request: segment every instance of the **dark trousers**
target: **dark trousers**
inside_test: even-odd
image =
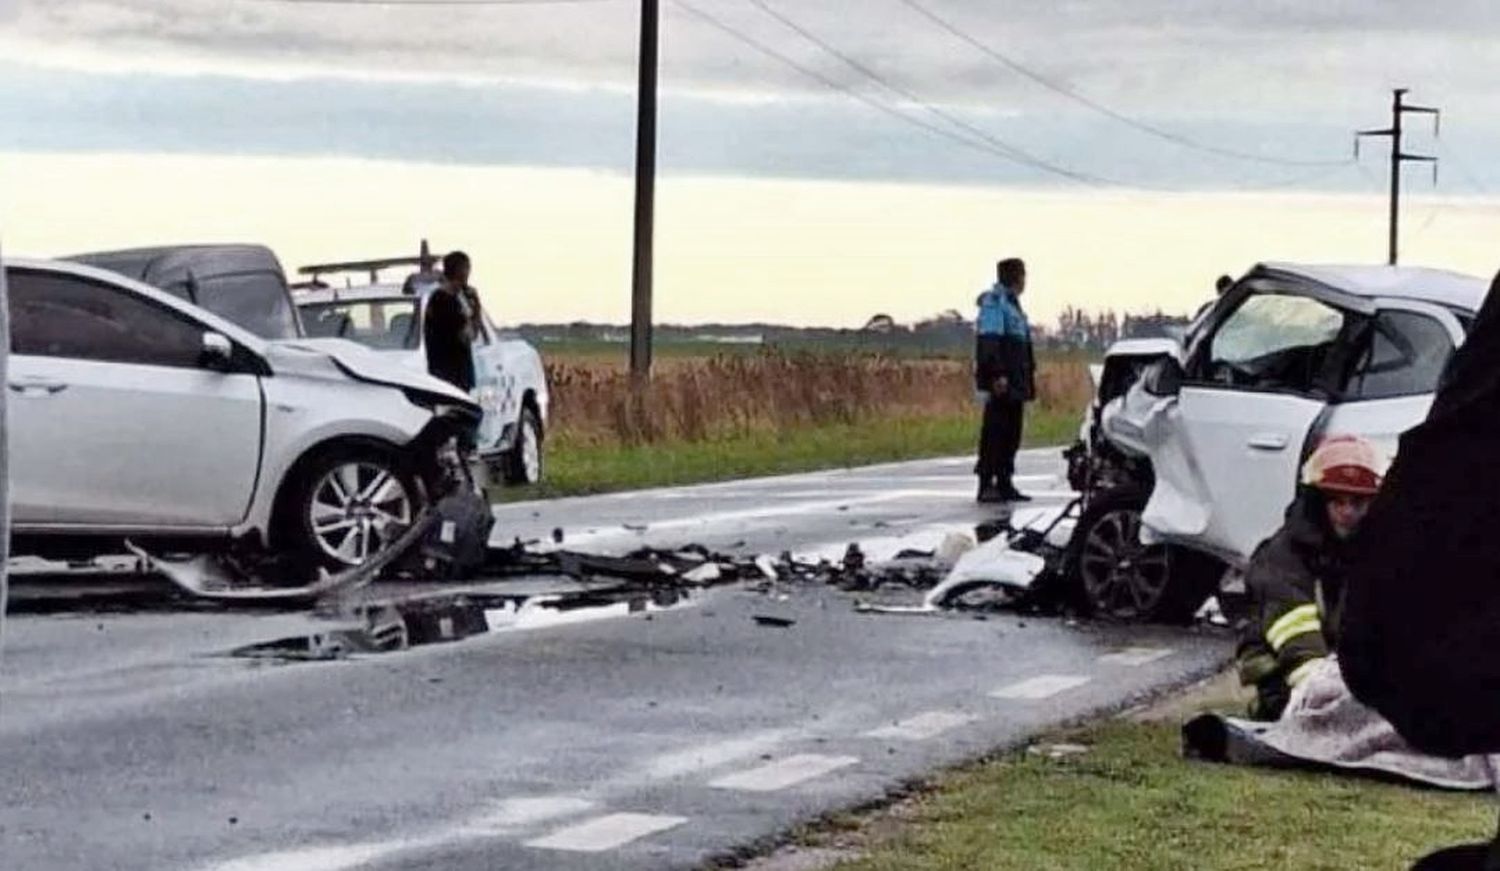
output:
[[[977,472],[983,485],[995,484],[1004,489],[1012,486],[1015,456],[1021,444],[1024,410],[1024,402],[992,396],[985,404],[979,440],[979,454]]]

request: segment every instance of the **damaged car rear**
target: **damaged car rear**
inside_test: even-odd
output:
[[[1445,365],[1461,342],[1488,288],[1484,280],[1452,272],[1411,267],[1321,266],[1269,263],[1257,266],[1222,297],[1186,343],[1149,365],[1128,392],[1104,406],[1099,429],[1110,449],[1093,453],[1097,464],[1071,548],[1073,583],[1077,597],[1090,610],[1128,619],[1177,619],[1193,613],[1229,570],[1241,569],[1257,545],[1276,529],[1295,493],[1300,463],[1325,434],[1363,435],[1394,456],[1399,435],[1424,419]]]
[[[399,538],[424,508],[465,479],[453,444],[458,433],[477,425],[481,409],[462,392],[421,372],[390,364],[355,343],[325,343],[315,349],[293,340],[271,342],[174,295],[112,272],[64,261],[6,260],[12,354],[8,379],[14,554],[73,560],[122,551],[126,541],[161,552],[229,552],[277,564],[293,582],[324,568],[338,570],[363,564]]]

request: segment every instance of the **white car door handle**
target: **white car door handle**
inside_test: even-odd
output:
[[[60,382],[33,380],[13,381],[8,384],[10,391],[24,397],[45,397],[57,394],[66,389],[68,385]]]
[[[1247,443],[1250,448],[1265,451],[1282,451],[1288,447],[1289,441],[1286,435],[1278,433],[1263,433],[1250,436]]]

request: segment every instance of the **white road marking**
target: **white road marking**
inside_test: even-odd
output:
[[[671,779],[725,765],[747,757],[763,755],[795,734],[790,730],[770,730],[693,747],[656,756],[645,763],[644,769],[646,776],[652,779]]]
[[[380,843],[314,847],[281,851],[240,858],[207,866],[204,871],[344,871],[365,865],[409,847],[408,842],[386,842]]]
[[[824,775],[841,768],[857,764],[859,760],[854,757],[804,754],[789,757],[752,769],[723,777],[710,783],[713,788],[757,792],[769,792],[784,789]]]
[[[959,726],[966,725],[977,720],[974,716],[952,711],[929,711],[864,733],[865,737],[886,740],[901,740],[920,741],[927,740]]]
[[[909,499],[930,498],[953,498],[953,492],[915,489],[904,489],[864,495],[852,495],[845,498],[798,502],[692,515],[650,522],[644,529],[635,530],[622,527],[586,532],[565,537],[565,547],[575,547],[589,542],[623,539],[634,541],[667,532],[754,521],[771,521],[808,515],[825,515],[843,510]]]
[[[435,848],[472,838],[489,838],[511,834],[516,830],[584,812],[594,807],[592,802],[575,797],[557,796],[500,800],[492,806],[457,823],[403,839],[333,846],[316,846],[254,855],[204,866],[203,871],[349,871],[410,851]]]
[[[578,815],[594,808],[594,803],[588,800],[569,796],[543,796],[506,799],[496,802],[493,807],[468,818],[458,828],[466,834],[478,836],[503,834],[522,828],[568,816]]]
[[[1104,664],[1134,666],[1142,666],[1171,656],[1175,651],[1170,648],[1128,647],[1098,657],[1098,661]]]
[[[1090,681],[1089,677],[1077,675],[1041,675],[992,691],[989,695],[996,699],[1037,700],[1051,697],[1060,693],[1086,684]]]
[[[617,848],[644,837],[672,829],[686,822],[685,817],[629,813],[618,813],[592,819],[557,831],[541,838],[526,842],[526,846],[539,849],[575,852],[601,852]]]
[[[860,474],[879,473],[886,480],[900,480],[902,471],[914,471],[929,467],[972,467],[975,461],[972,455],[944,458],[886,463],[866,466],[770,476],[754,477],[711,483],[649,489],[585,497],[574,497],[557,500],[536,500],[512,503],[496,507],[510,513],[529,512],[544,509],[558,509],[565,517],[570,507],[576,504],[599,504],[603,502],[630,501],[644,497],[659,498],[669,495],[695,496],[720,491],[751,487],[774,489],[801,484],[821,483],[825,481],[838,482]],[[1044,461],[1054,466],[1063,445],[1025,449],[1017,453],[1017,461]]]

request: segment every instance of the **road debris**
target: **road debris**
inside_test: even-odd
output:
[[[794,625],[798,621],[788,618],[766,615],[753,615],[754,622],[758,625],[770,627],[784,628],[788,628]]]
[[[1092,749],[1086,745],[1067,743],[1034,744],[1027,749],[1028,754],[1040,756],[1053,760],[1058,760],[1087,754]]]

